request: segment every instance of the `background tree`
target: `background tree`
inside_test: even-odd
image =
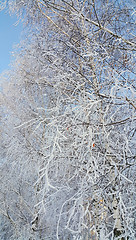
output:
[[[18,15],[23,14],[27,29],[27,39],[22,43],[12,70],[9,74],[10,82],[3,85],[3,95],[2,132],[4,161],[1,166],[1,177],[2,181],[1,196],[1,212],[4,216],[2,223],[2,240],[5,236],[11,239],[67,239],[135,239],[134,213],[135,209],[134,189],[135,185],[134,173],[135,169],[135,111],[136,107],[134,102],[135,94],[135,45],[134,28],[135,14],[133,6],[128,3],[117,1],[57,1],[21,1],[8,2],[12,10],[16,10]]]

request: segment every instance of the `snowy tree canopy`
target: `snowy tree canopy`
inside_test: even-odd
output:
[[[25,38],[15,52],[15,60],[11,71],[6,74],[5,79],[2,75],[1,112],[1,152],[0,175],[1,179],[0,200],[0,233],[1,239],[46,240],[113,240],[117,239],[128,240],[135,240],[135,186],[136,182],[135,173],[136,144],[135,137],[136,130],[135,75],[135,54],[136,50],[135,31],[135,5],[133,1],[91,0],[47,0],[18,0],[12,1],[3,1],[3,5],[8,7],[10,12],[15,12],[25,23]]]

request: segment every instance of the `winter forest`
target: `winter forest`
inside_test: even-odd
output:
[[[16,14],[19,20],[23,22],[24,30],[22,41],[16,46],[12,68],[0,77],[2,85],[0,92],[0,211],[0,240],[136,240],[136,222],[136,129],[136,15],[136,0],[131,0],[2,0],[0,4],[1,10],[7,8],[10,14]]]

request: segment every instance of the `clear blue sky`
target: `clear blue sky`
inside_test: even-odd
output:
[[[18,43],[20,42],[21,36],[21,32],[23,28],[22,24],[20,23],[16,27],[15,25],[17,22],[17,18],[14,16],[11,17],[9,14],[4,11],[0,11],[0,75],[4,70],[9,69],[10,66],[9,65],[12,58],[11,55],[12,50],[13,52],[13,46]]]

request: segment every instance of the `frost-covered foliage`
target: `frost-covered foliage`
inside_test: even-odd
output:
[[[66,240],[90,240],[135,239],[135,155],[135,123],[136,119],[135,112],[136,108],[135,101],[135,54],[136,46],[134,36],[134,28],[135,14],[133,6],[120,1],[81,1],[77,0],[71,1],[58,0],[54,1],[16,1],[8,3],[12,9],[23,15],[28,27],[27,39],[20,44],[12,71],[7,74],[8,81],[3,83],[2,103],[1,140],[2,138],[1,155],[2,161],[0,167],[1,186],[0,195],[0,215],[1,239]]]

